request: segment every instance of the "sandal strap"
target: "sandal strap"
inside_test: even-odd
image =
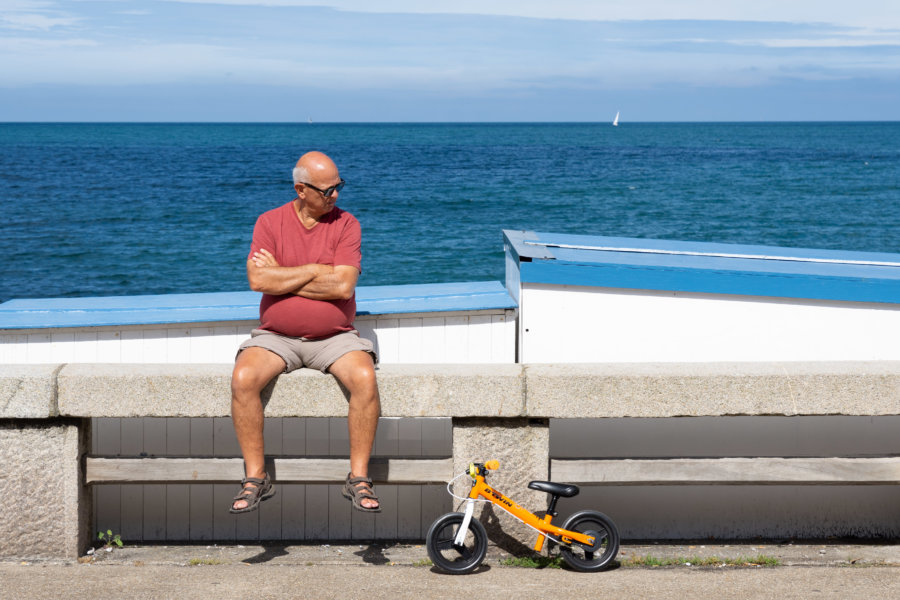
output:
[[[265,479],[255,478],[246,478],[242,479],[241,484],[243,486],[239,493],[233,498],[233,502],[241,500],[248,501],[262,495],[271,485],[267,474]],[[253,487],[247,486],[248,483],[253,485]]]
[[[234,500],[252,498],[260,495],[263,493],[261,488],[243,488],[234,498]]]
[[[365,477],[356,477],[354,478],[348,478],[347,483],[355,486],[362,483],[369,484],[367,485],[371,486],[373,482],[371,478]]]
[[[266,477],[261,479],[262,478],[254,478],[246,477],[241,480],[241,484],[244,485],[248,483],[252,483],[257,485],[261,485],[266,484],[269,480],[268,474]]]

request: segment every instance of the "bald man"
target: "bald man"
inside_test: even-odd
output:
[[[358,221],[349,213],[337,208],[336,202],[344,183],[334,162],[322,152],[309,152],[301,157],[292,172],[296,197],[290,202],[261,215],[257,221],[246,266],[250,288],[263,293],[260,308],[260,325],[238,349],[232,380],[232,419],[244,459],[245,476],[229,510],[233,513],[249,513],[276,493],[264,464],[262,389],[276,376],[305,366],[334,375],[350,393],[348,420],[350,447],[350,471],[342,491],[357,511],[380,512],[380,506],[367,470],[381,405],[375,376],[375,355],[371,341],[359,337],[352,325],[356,314],[355,288],[361,269],[361,230]]]

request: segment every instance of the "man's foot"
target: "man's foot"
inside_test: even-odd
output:
[[[381,512],[381,507],[372,485],[372,480],[366,477],[354,477],[349,472],[342,490],[342,494],[345,498],[349,499],[356,510],[373,513],[377,512]]]
[[[235,514],[250,512],[256,510],[261,502],[275,495],[275,490],[268,475],[264,473],[264,478],[245,478],[241,481],[242,487],[241,491],[233,499],[229,512]]]

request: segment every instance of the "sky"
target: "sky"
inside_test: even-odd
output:
[[[617,111],[623,121],[715,121],[900,120],[900,12],[896,0],[612,0],[598,1],[550,0],[312,0],[0,0],[0,121],[353,122],[611,121]]]

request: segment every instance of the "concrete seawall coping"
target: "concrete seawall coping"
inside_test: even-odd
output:
[[[383,365],[378,370],[383,416],[587,418],[764,415],[900,415],[900,361],[876,362],[805,363],[741,363],[422,365]],[[230,365],[152,364],[52,364],[44,365],[0,365],[0,418],[37,419],[58,416],[87,417],[221,417],[230,415]],[[332,376],[304,369],[278,378],[266,391],[267,417],[301,416],[320,417],[346,416],[346,395]]]
[[[0,364],[0,418],[44,419],[58,416],[57,397],[57,375],[64,365],[60,364],[16,365]]]

